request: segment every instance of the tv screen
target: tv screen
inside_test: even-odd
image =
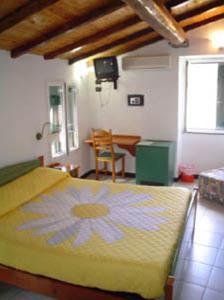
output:
[[[102,58],[94,59],[94,63],[95,73],[97,79],[113,79],[118,78],[118,67],[117,60],[115,56],[110,56],[112,57],[104,57]]]

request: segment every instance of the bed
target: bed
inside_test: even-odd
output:
[[[197,195],[183,188],[163,187],[151,187],[121,184],[113,184],[81,179],[73,179],[66,173],[48,168],[41,167],[30,161],[31,169],[26,167],[26,171],[0,187],[0,280],[35,292],[39,292],[63,300],[75,299],[80,300],[99,299],[153,299],[165,295],[166,300],[172,300],[175,266],[186,222],[192,208],[196,208]]]

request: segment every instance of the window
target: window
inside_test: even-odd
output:
[[[65,95],[65,84],[49,84],[49,115],[50,119],[51,143],[51,151],[52,157],[56,157],[64,154],[68,154],[70,151],[75,150],[78,146],[77,118],[76,104],[75,99],[75,90],[74,86],[68,86],[67,93],[67,101]]]
[[[186,104],[186,132],[217,133],[224,133],[224,58],[223,61],[215,59],[197,61],[192,59],[187,61]]]

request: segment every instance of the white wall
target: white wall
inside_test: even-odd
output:
[[[66,61],[59,60],[45,61],[42,57],[31,55],[26,55],[17,59],[11,59],[8,52],[4,51],[0,51],[0,166],[2,166],[36,157],[41,154],[45,155],[46,161],[50,162],[49,153],[49,147],[46,137],[39,141],[35,139],[36,132],[40,131],[43,123],[49,120],[48,112],[47,83],[54,81],[63,81],[67,83],[75,82],[78,92],[77,98],[78,106],[78,119],[80,146],[78,150],[72,152],[69,157],[64,156],[56,161],[71,162],[81,165],[81,173],[88,171],[90,169],[89,160],[89,150],[88,146],[84,145],[83,140],[88,136],[89,130],[89,109],[88,80],[80,77],[80,67],[77,72],[77,66],[68,66]]]
[[[187,134],[183,133],[183,117],[178,115],[178,110],[183,112],[182,93],[178,91],[179,69],[179,60],[182,56],[214,54],[224,54],[224,51],[213,50],[209,38],[210,32],[224,27],[224,21],[220,21],[193,31],[189,32],[190,47],[185,49],[173,49],[164,41],[140,49],[128,54],[132,56],[137,55],[157,55],[170,54],[172,58],[172,68],[168,70],[154,70],[122,71],[120,66],[120,78],[118,84],[118,90],[113,90],[112,84],[104,83],[102,93],[95,93],[95,78],[93,73],[80,79],[80,70],[79,66],[68,66],[66,61],[58,60],[44,61],[42,57],[31,55],[26,55],[17,59],[11,59],[7,51],[0,51],[0,136],[1,140],[0,149],[0,166],[28,159],[43,154],[48,158],[49,152],[47,140],[35,141],[35,134],[48,118],[46,88],[47,82],[56,80],[76,83],[78,90],[78,105],[80,148],[68,157],[63,157],[61,161],[72,161],[82,166],[81,174],[94,166],[90,161],[89,157],[92,150],[82,142],[89,134],[91,127],[111,128],[115,133],[140,134],[142,138],[155,139],[165,139],[178,140],[177,162],[194,163],[199,171],[224,165],[224,136],[210,135]],[[127,107],[127,94],[138,93],[145,95],[145,107]],[[135,159],[127,153],[127,171],[135,172]]]
[[[120,78],[118,84],[118,90],[114,90],[112,83],[102,83],[102,93],[97,93],[94,91],[95,87],[94,80],[94,75],[92,72],[92,83],[90,92],[92,100],[92,109],[94,118],[94,126],[98,128],[104,128],[111,129],[115,133],[140,135],[143,138],[176,140],[177,122],[176,105],[175,101],[170,101],[170,99],[177,99],[177,90],[171,85],[165,83],[169,77],[172,81],[177,81],[177,76],[173,69],[169,70],[156,70],[152,71],[146,70],[122,71],[121,65],[119,59],[120,69]],[[131,107],[127,105],[127,94],[144,94],[145,98],[145,105],[142,107]],[[135,160],[127,151],[127,171],[131,172],[135,172]],[[164,82],[164,87],[161,87],[161,82]]]
[[[224,136],[199,135],[185,134],[182,130],[182,124],[183,118],[178,118],[178,110],[183,112],[183,108],[178,101],[179,93],[178,89],[179,71],[179,59],[181,56],[194,55],[219,54],[223,53],[218,50],[212,49],[209,38],[210,34],[213,30],[223,28],[224,21],[220,21],[190,32],[188,35],[190,42],[190,47],[178,49],[171,48],[165,41],[154,44],[140,49],[128,54],[131,56],[157,55],[170,54],[172,58],[172,68],[169,70],[142,70],[122,71],[120,65],[120,78],[118,84],[118,90],[116,91],[107,83],[102,83],[103,93],[95,93],[94,74],[90,74],[91,110],[94,117],[93,124],[96,127],[110,128],[115,132],[119,133],[138,134],[147,139],[157,139],[178,140],[177,165],[181,162],[188,163],[194,163],[197,167],[199,171],[224,165]],[[145,94],[145,107],[127,107],[127,94]],[[131,172],[135,172],[135,163],[134,158],[128,155],[127,164],[127,170]]]

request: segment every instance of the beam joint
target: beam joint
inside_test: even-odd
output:
[[[142,20],[148,23],[151,27],[168,41],[172,45],[176,47],[180,47],[187,44],[187,38],[185,32],[172,16],[168,10],[160,0],[122,0],[131,7]]]

